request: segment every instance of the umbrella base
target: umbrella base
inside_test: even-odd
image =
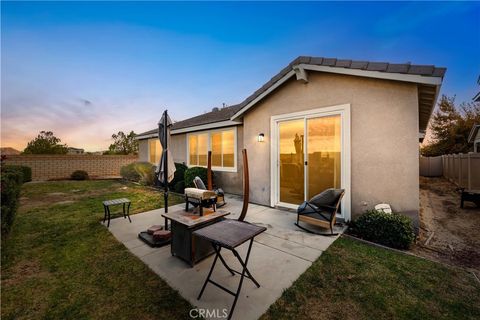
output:
[[[150,234],[146,231],[143,231],[138,234],[139,239],[141,240],[151,247],[161,247],[170,244],[171,240],[170,238],[166,239],[155,240],[153,237],[154,236]]]

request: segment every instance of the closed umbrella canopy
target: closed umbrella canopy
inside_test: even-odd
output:
[[[158,124],[158,135],[162,149],[162,155],[158,166],[156,170],[158,177],[159,181],[166,185],[173,180],[176,169],[172,154],[168,147],[170,138],[170,127],[172,126],[172,122],[166,111],[163,114],[161,119]],[[164,165],[167,164],[167,166]]]

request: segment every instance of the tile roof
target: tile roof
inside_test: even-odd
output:
[[[321,57],[299,56],[261,87],[239,104],[220,109],[219,111],[213,111],[174,123],[173,129],[179,129],[228,120],[235,114],[259,96],[279,80],[292,70],[293,66],[301,64],[305,64],[321,66],[328,66],[334,68],[340,68],[382,72],[424,76],[431,77],[443,77],[447,68],[437,67],[430,65],[417,65],[409,63],[395,64],[396,63],[361,61]],[[145,135],[155,133],[157,129],[154,129],[138,135]]]
[[[241,109],[240,105],[227,106],[229,107],[219,108],[218,110],[209,112],[190,118],[180,121],[174,123],[172,129],[175,130],[195,126],[208,124],[223,121],[228,121],[235,113]],[[138,136],[155,134],[158,132],[158,128],[156,128],[136,135]]]

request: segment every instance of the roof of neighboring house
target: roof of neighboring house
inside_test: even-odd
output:
[[[171,130],[178,130],[195,126],[207,125],[212,123],[216,123],[224,121],[229,121],[231,118],[241,107],[240,105],[235,105],[216,109],[212,111],[190,118],[180,121],[174,123]],[[158,128],[157,128],[138,134],[137,135],[137,139],[140,138],[156,137],[158,132]]]
[[[238,119],[251,107],[289,78],[298,73],[300,69],[353,75],[418,83],[419,87],[420,125],[420,130],[425,130],[435,103],[439,88],[447,68],[430,65],[417,65],[409,63],[398,64],[383,62],[376,62],[305,56],[300,56],[294,60],[286,67],[268,81],[261,87],[239,104],[213,111],[178,122],[174,123],[173,128],[174,131],[178,130],[193,127],[214,123]],[[143,138],[156,133],[158,129],[153,129],[136,136]]]
[[[17,155],[21,154],[21,152],[13,148],[9,147],[1,147],[0,150],[1,155]]]
[[[478,132],[480,129],[480,124],[474,124],[472,128],[469,135],[468,140],[469,143],[473,143],[475,138],[476,137]]]

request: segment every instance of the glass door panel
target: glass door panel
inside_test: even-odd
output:
[[[304,133],[305,119],[299,119],[295,120],[283,121],[278,123],[279,137],[279,202],[293,204],[299,204],[303,202],[305,194],[304,185]]]
[[[308,156],[307,176],[308,182],[307,191],[308,189],[307,200],[328,188],[341,188],[341,115],[333,115],[324,117],[307,119],[307,147]]]

